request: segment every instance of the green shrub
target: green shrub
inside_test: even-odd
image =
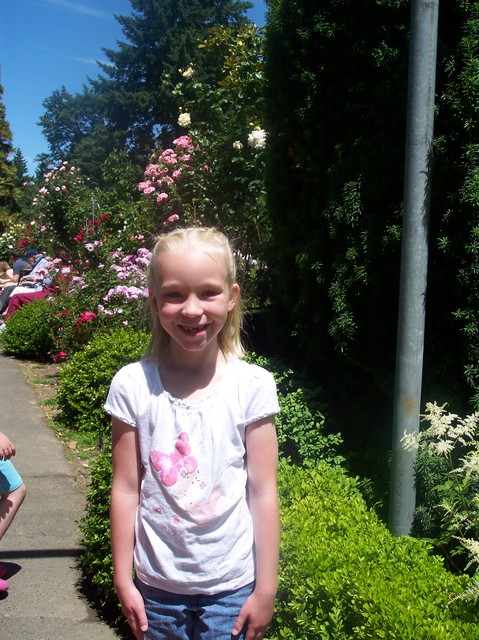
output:
[[[428,544],[409,537],[395,538],[364,503],[355,480],[348,477],[343,470],[322,465],[314,470],[288,466],[282,462],[279,476],[282,530],[280,584],[276,614],[269,636],[270,640],[289,638],[299,640],[318,638],[329,640],[386,638],[390,640],[453,640],[477,638],[478,632],[476,611],[463,602],[451,602],[453,596],[462,593],[469,583],[467,578],[454,576],[443,567],[441,559],[430,555]]]
[[[149,339],[148,334],[125,328],[104,334],[100,334],[74,355],[71,361],[63,365],[60,372],[57,400],[60,411],[59,421],[79,431],[89,431],[98,434],[100,439],[109,432],[110,420],[103,408],[112,378],[121,367],[140,358],[145,351]]]
[[[51,304],[47,299],[41,299],[32,302],[18,309],[7,321],[4,329],[0,334],[0,341],[3,348],[7,353],[21,357],[28,357],[42,360],[48,358],[53,346],[50,328],[49,311]]]
[[[84,550],[80,557],[83,573],[94,590],[94,599],[103,606],[116,604],[117,600],[113,585],[113,574],[110,541],[109,511],[112,474],[111,453],[111,447],[100,453],[91,472],[90,481],[90,488],[87,494],[87,503],[85,515],[80,521],[80,530],[83,535]]]
[[[245,359],[265,368],[273,374],[277,387],[279,401],[281,409],[275,420],[281,457],[293,463],[308,466],[314,466],[321,460],[331,463],[340,463],[342,459],[337,452],[342,440],[339,434],[326,434],[325,419],[319,399],[320,393],[318,389],[306,387],[300,378],[278,358],[261,356],[250,352]]]
[[[451,604],[451,596],[461,593],[468,583],[468,578],[453,576],[444,569],[439,558],[430,555],[426,544],[409,537],[394,538],[365,505],[355,481],[338,468],[332,468],[324,464],[315,469],[300,469],[282,461],[279,474],[282,532],[279,591],[275,616],[268,636],[270,640],[289,638],[297,640],[333,640],[386,638],[390,640],[460,640],[476,638],[475,610],[460,602]],[[85,574],[95,589],[95,598],[104,605],[117,607],[118,602],[113,588],[108,514],[111,483],[111,458],[109,450],[100,455],[92,474],[86,514],[81,523],[85,551],[81,558]]]

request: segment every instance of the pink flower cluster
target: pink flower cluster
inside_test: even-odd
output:
[[[194,146],[189,136],[184,135],[178,138],[173,141],[174,148],[169,148],[157,154],[153,154],[145,170],[144,174],[145,180],[138,184],[138,189],[149,199],[155,198],[157,205],[166,204],[174,187],[181,179],[185,175],[190,175],[195,172],[195,168],[191,165],[192,153]],[[168,218],[169,224],[178,219],[178,215],[173,215]]]

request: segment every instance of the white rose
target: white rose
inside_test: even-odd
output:
[[[258,130],[254,130],[249,134],[248,139],[248,145],[254,149],[261,150],[265,148],[266,144],[266,138],[267,134],[265,130],[262,129]]]
[[[239,151],[243,148],[243,144],[238,140],[236,141],[234,141],[232,145],[235,150]]]
[[[186,113],[181,113],[178,118],[178,124],[182,127],[188,127],[191,123],[191,117],[189,113],[185,112]]]

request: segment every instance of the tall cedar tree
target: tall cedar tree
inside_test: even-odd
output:
[[[12,142],[13,138],[9,124],[6,118],[6,112],[3,100],[3,86],[0,85],[0,230],[4,229],[6,224],[11,217],[12,213],[18,211],[17,202],[17,170],[15,165],[12,160],[13,148]]]
[[[271,328],[275,345],[282,344],[328,389],[328,400],[335,409],[336,424],[348,432],[348,443],[364,455],[368,444],[389,446],[395,369],[405,144],[410,3],[402,0],[271,0],[268,19],[266,53],[267,105],[270,151],[267,184],[274,239],[271,261],[274,288]],[[477,278],[479,259],[479,117],[479,71],[479,4],[470,0],[456,0],[440,6],[435,129],[432,180],[429,260],[423,392],[425,399],[451,403],[460,414],[469,395],[464,383],[465,356],[477,362],[479,302]],[[479,389],[478,365],[469,372]]]
[[[252,5],[242,0],[131,0],[132,16],[116,16],[126,41],[118,42],[118,50],[104,49],[110,63],[100,65],[105,75],[89,81],[90,85],[82,94],[71,95],[63,89],[55,92],[43,102],[47,113],[39,120],[51,149],[52,159],[67,159],[76,163],[90,176],[98,174],[98,166],[114,148],[126,149],[132,158],[142,163],[159,135],[167,145],[177,131],[177,120],[180,108],[165,80],[165,73],[177,80],[178,69],[184,68],[195,58],[197,78],[201,81],[215,81],[221,71],[202,64],[197,45],[206,38],[209,27],[241,25],[246,22],[245,13]]]

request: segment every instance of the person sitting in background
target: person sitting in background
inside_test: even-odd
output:
[[[13,270],[9,264],[5,261],[0,261],[0,285],[2,284],[11,283],[13,275]]]
[[[3,316],[5,322],[18,308],[36,300],[42,299],[47,296],[56,293],[59,286],[67,286],[74,272],[70,260],[66,251],[62,249],[57,252],[57,256],[51,263],[53,274],[45,279],[46,284],[39,290],[33,290],[30,288],[26,291],[22,291],[23,287],[17,287],[14,291],[9,300],[7,309]]]
[[[29,264],[31,268],[27,274],[20,277],[19,283],[20,287],[15,288],[15,293],[20,293],[32,291],[40,291],[43,287],[48,271],[49,261],[42,253],[38,253],[35,249],[30,249],[25,253],[24,258]]]
[[[39,281],[43,279],[48,261],[33,248],[26,251],[23,257],[14,261],[12,268],[14,273],[13,278],[13,283],[4,287],[0,297],[0,313],[2,313],[7,309],[10,298],[14,291],[18,293],[41,289]],[[23,290],[18,286],[22,284]],[[39,287],[35,289],[31,287]]]
[[[19,252],[14,250],[10,253],[9,260],[10,264],[12,264],[12,274],[11,278],[0,283],[0,289],[4,289],[9,286],[17,284],[21,276],[21,272],[31,271],[31,266],[24,258]]]

